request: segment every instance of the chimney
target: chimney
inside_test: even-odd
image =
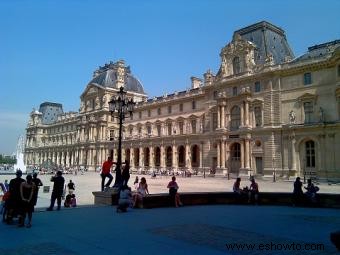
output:
[[[191,88],[194,89],[198,88],[202,86],[202,80],[196,77],[191,77]]]

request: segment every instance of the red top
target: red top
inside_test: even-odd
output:
[[[113,162],[111,161],[106,161],[103,163],[102,170],[102,174],[109,174],[112,166],[113,164]]]

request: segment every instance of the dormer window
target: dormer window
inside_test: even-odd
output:
[[[304,76],[304,85],[309,85],[313,82],[312,81],[311,73],[305,73]]]
[[[260,82],[255,82],[255,92],[260,92],[261,90],[261,86]]]
[[[233,74],[235,75],[239,73],[240,73],[240,61],[239,57],[234,57],[233,62]]]
[[[237,96],[237,91],[238,93],[237,88],[238,87],[233,87],[232,92],[233,96]]]

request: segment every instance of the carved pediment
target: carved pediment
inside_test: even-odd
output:
[[[252,71],[255,65],[254,56],[254,51],[256,47],[253,43],[243,39],[237,34],[233,39],[233,41],[223,48],[220,54],[221,60],[220,75],[223,77],[251,71]],[[235,62],[237,62],[237,68],[235,68]]]
[[[297,98],[299,102],[310,101],[311,101],[315,102],[317,99],[317,95],[309,93],[306,93]]]

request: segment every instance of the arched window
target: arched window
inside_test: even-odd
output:
[[[234,106],[231,110],[231,130],[235,130],[239,129],[241,119],[240,112],[240,107],[236,106]]]
[[[239,57],[234,57],[233,62],[233,73],[234,75],[240,73],[240,61]]]
[[[306,167],[311,168],[315,168],[315,145],[314,141],[310,141],[312,140],[305,142],[306,156]]]

